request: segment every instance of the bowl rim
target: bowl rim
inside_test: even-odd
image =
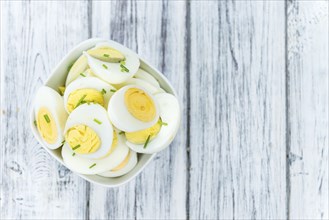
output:
[[[46,147],[37,130],[35,127],[34,122],[35,115],[34,114],[34,104],[35,98],[34,96],[32,103],[30,111],[30,127],[34,137],[35,137],[40,145],[56,160],[72,172],[87,181],[91,183],[105,187],[112,188],[121,186],[127,183],[136,178],[136,176],[140,174],[153,159],[156,155],[156,153],[150,154],[150,156],[144,164],[135,173],[125,180],[114,184],[108,184],[99,182],[88,177],[96,175],[87,175],[78,173],[72,170],[65,165],[64,161],[60,159],[60,158],[52,152],[58,149],[53,150]],[[82,47],[87,44],[92,43],[94,47],[98,42],[114,42],[119,44],[127,48],[126,46],[118,42],[111,40],[95,37],[97,38],[90,38],[81,42],[68,51],[66,54],[51,71],[45,82],[41,86],[46,86],[51,83],[55,73],[60,68],[65,64],[65,61],[72,57],[74,52],[78,50],[82,53]],[[141,62],[140,69],[142,65],[146,65],[149,69],[153,70],[153,73],[148,73],[155,77],[159,82],[161,86],[164,82],[171,91],[166,91],[178,98],[176,91],[173,86],[165,76],[161,72],[142,57],[136,53]],[[179,101],[180,108],[181,110],[181,104]]]

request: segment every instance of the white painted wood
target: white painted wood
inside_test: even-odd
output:
[[[308,1],[294,1],[288,3],[288,50],[289,96],[289,104],[290,130],[291,136],[289,158],[290,180],[290,219],[328,219],[329,200],[328,184],[328,175],[329,163],[328,159],[329,133],[328,121],[329,107],[328,83],[329,77],[328,62],[329,58],[328,53],[329,49],[328,38],[329,27],[328,20],[328,1],[317,1],[316,3]]]
[[[191,158],[189,211],[191,219],[284,219],[286,215],[286,199],[285,122],[285,38],[284,1],[278,1],[239,1],[235,2],[213,1],[205,3],[197,1],[191,1],[191,31],[190,88],[191,97],[190,138]]]
[[[1,40],[1,148],[0,158],[1,170],[0,219],[41,219],[50,218],[54,219],[65,218],[84,218],[87,212],[86,182],[59,164],[37,143],[29,129],[29,112],[36,90],[46,79],[50,74],[51,69],[55,66],[71,47],[88,37],[88,29],[86,13],[87,2],[53,2],[49,1],[39,2],[17,2],[1,1],[2,12],[1,13],[2,27]]]
[[[184,41],[185,33],[185,2],[172,2],[168,3],[159,1],[151,2],[135,1],[137,2],[116,1],[118,2],[94,2],[92,7],[93,21],[92,35],[115,40],[134,50],[165,74],[175,87],[182,103],[186,103],[186,97],[185,52],[185,45]],[[131,218],[161,219],[186,218],[186,212],[186,150],[186,108],[184,108],[182,126],[180,131],[173,144],[166,150],[158,154],[154,161],[133,181],[122,187],[115,189],[107,189],[92,185],[90,197],[90,215],[91,219],[108,218],[118,218],[122,219]]]

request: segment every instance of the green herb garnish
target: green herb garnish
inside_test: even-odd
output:
[[[160,125],[167,126],[168,124],[168,123],[160,121]]]
[[[106,69],[108,69],[108,68],[105,64],[101,65]]]
[[[116,90],[112,89],[111,88],[110,92],[116,92]]]
[[[121,61],[120,62],[121,65],[125,65],[126,64],[125,60]]]
[[[102,122],[95,118],[94,117],[94,121],[99,124],[102,124]]]
[[[120,64],[121,70],[121,72],[129,72],[129,69],[122,64]]]
[[[76,154],[75,151],[72,155],[73,156],[77,155]]]
[[[81,76],[85,77],[87,76],[83,73],[80,73]]]
[[[126,133],[124,131],[120,131],[119,134],[120,135]]]
[[[37,123],[35,119],[34,121],[34,125],[37,126]]]
[[[103,95],[106,94],[106,90],[104,89],[103,88],[101,92]]]
[[[50,120],[48,115],[46,114],[45,113],[44,117],[47,123],[50,123]]]
[[[110,55],[108,54],[103,54],[104,57],[110,57]]]
[[[143,148],[145,149],[146,148],[148,144],[150,139],[150,135],[149,135],[145,143]]]
[[[84,104],[82,103],[84,99],[87,95],[86,94],[82,96],[76,105],[75,108],[78,107],[80,104]]]
[[[75,150],[77,149],[82,146],[80,144],[76,146],[72,149]]]
[[[96,163],[93,164],[89,167],[90,169],[94,167],[95,165],[96,167]]]

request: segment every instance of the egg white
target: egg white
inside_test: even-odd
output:
[[[63,133],[65,124],[67,119],[68,115],[64,108],[63,102],[63,98],[56,91],[51,88],[46,86],[42,86],[37,92],[36,94],[34,106],[35,112],[35,118],[37,118],[37,115],[40,108],[44,107],[48,109],[52,115],[53,119],[55,120],[55,124],[57,129],[57,134],[58,136],[56,141],[54,144],[50,144],[45,141],[41,138],[43,140],[43,144],[47,146],[50,149],[56,149],[61,146],[62,142],[64,139]]]
[[[112,97],[109,103],[108,107],[108,111],[109,117],[114,126],[123,131],[128,132],[132,132],[142,130],[150,127],[154,125],[158,121],[159,117],[159,108],[157,103],[156,100],[152,94],[151,94],[146,90],[139,86],[133,85],[129,85],[123,87],[116,92],[115,93]],[[153,100],[155,107],[156,111],[156,115],[152,121],[148,122],[144,122],[137,119],[132,115],[129,112],[125,104],[125,92],[131,88],[137,88],[142,90]]]
[[[68,85],[69,86],[65,89],[64,96],[64,105],[67,112],[68,112],[67,105],[68,99],[70,94],[75,91],[79,89],[94,89],[99,91],[100,92],[101,92],[103,88],[106,92],[103,96],[104,96],[104,106],[107,107],[110,99],[113,94],[114,93],[110,91],[112,90],[116,90],[114,87],[98,78],[90,76],[91,77],[82,77],[77,79]]]
[[[161,87],[157,87],[153,85],[148,82],[141,79],[135,78],[133,78],[129,79],[121,84],[119,84],[115,87],[118,89],[128,85],[136,85],[146,90],[150,93],[154,95],[160,93],[164,92],[165,91],[160,88]]]
[[[155,95],[155,99],[156,99],[159,105],[160,112],[160,116],[163,122],[167,123],[169,125],[162,125],[160,131],[154,139],[147,144],[146,148],[144,148],[144,144],[140,145],[141,144],[136,144],[126,141],[126,143],[130,149],[139,153],[152,154],[160,151],[167,147],[171,143],[175,136],[178,130],[180,123],[180,108],[179,103],[176,97],[170,94],[166,93],[163,93]]]
[[[112,169],[116,167],[125,159],[129,152],[129,148],[126,146],[124,137],[121,137],[124,135],[118,135],[118,142],[116,147],[114,151],[109,155],[103,158],[99,159],[93,159],[89,158],[81,157],[82,156],[77,154],[72,157],[73,151],[66,143],[62,149],[62,155],[65,165],[71,170],[81,174],[91,175],[96,174],[102,173]],[[93,164],[97,164],[94,167],[90,168]]]
[[[97,59],[91,56],[86,52],[82,53],[88,58],[88,63],[93,72],[100,78],[109,83],[114,84],[118,84],[123,82],[134,76],[140,66],[140,62],[137,54],[124,46],[112,41],[104,42],[97,44],[95,48],[107,46],[115,49],[121,52],[125,57],[125,66],[130,72],[121,72],[120,63],[115,63],[105,62]],[[107,69],[103,67],[106,65]]]
[[[111,170],[101,173],[97,174],[104,177],[118,177],[126,174],[132,170],[136,165],[138,161],[137,157],[137,153],[131,150],[130,151],[129,160],[127,164],[121,169],[116,171],[111,171]]]
[[[104,156],[111,150],[111,146],[113,141],[113,127],[109,120],[106,110],[98,104],[83,104],[74,109],[69,116],[66,123],[64,133],[74,126],[79,125],[85,125],[93,129],[100,139],[101,143],[100,148],[96,151],[92,153],[86,154],[80,154],[80,157],[89,158],[99,158]],[[93,120],[96,119],[102,123],[99,124]]]
[[[137,72],[134,77],[145,81],[158,88],[160,88],[160,85],[158,81],[150,74],[144,70],[140,68]]]
[[[83,55],[81,55],[75,62],[72,66],[70,70],[69,71],[68,75],[66,79],[65,85],[68,86],[69,84],[80,76],[80,73],[84,72],[88,67],[88,62],[87,58]]]

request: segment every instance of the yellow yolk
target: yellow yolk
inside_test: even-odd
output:
[[[154,139],[154,138],[159,132],[161,128],[161,119],[159,119],[159,120],[156,124],[151,127],[144,130],[142,130],[134,132],[125,132],[125,135],[128,141],[135,144],[144,144],[150,135],[150,140]]]
[[[75,108],[81,104],[90,102],[97,103],[103,106],[104,106],[104,99],[103,94],[99,91],[95,89],[79,89],[77,90],[76,90],[69,95],[67,102],[67,108],[69,112],[72,112]]]
[[[130,150],[127,156],[122,163],[121,163],[116,167],[111,170],[112,171],[117,171],[121,169],[126,166],[129,161],[130,157]]]
[[[108,153],[104,156],[98,159],[101,159],[106,157],[110,155],[116,148],[118,143],[118,139],[117,134],[115,130],[113,130],[113,139],[112,143],[111,148]]]
[[[96,132],[89,127],[85,125],[76,125],[68,130],[65,136],[65,140],[74,151],[80,154],[85,154],[92,153],[98,150],[101,144],[101,141]]]
[[[36,121],[38,130],[42,138],[49,144],[54,144],[56,141],[58,137],[56,124],[52,116],[52,115],[48,109],[44,107],[41,107],[38,112]]]
[[[156,110],[155,105],[151,97],[144,92],[143,90],[135,88],[129,88],[125,93],[125,104],[130,114],[137,119],[144,122],[149,122],[153,120],[155,118],[156,114]]]

